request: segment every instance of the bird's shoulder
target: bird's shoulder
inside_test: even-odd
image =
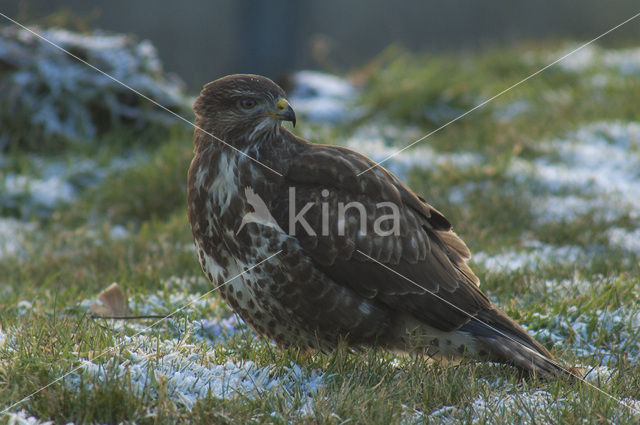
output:
[[[291,184],[298,184],[328,188],[334,188],[341,192],[357,196],[362,196],[371,200],[391,202],[403,209],[408,208],[428,222],[433,229],[440,230],[450,230],[452,226],[442,213],[429,204],[425,199],[415,193],[393,174],[363,154],[342,146],[319,144],[313,143],[296,137],[296,148],[288,160],[285,176],[285,181]]]

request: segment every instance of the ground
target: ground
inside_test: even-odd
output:
[[[191,155],[191,129],[178,121],[169,131],[128,132],[122,128],[93,137],[88,143],[40,152],[12,148],[0,161],[0,408],[10,407],[0,421],[19,424],[56,423],[346,423],[635,423],[640,416],[640,276],[640,124],[637,120],[637,100],[640,94],[640,49],[588,47],[384,163],[446,215],[473,252],[472,265],[492,300],[519,321],[565,365],[588,370],[587,384],[525,380],[511,367],[467,361],[453,367],[377,350],[353,352],[343,348],[329,354],[282,353],[270,342],[257,338],[211,289],[197,263],[186,215],[186,172]],[[415,57],[392,48],[371,65],[344,78],[308,73],[297,74],[298,89],[289,98],[300,116],[295,131],[312,141],[340,143],[380,160],[539,69],[578,45],[527,45],[460,56]],[[170,319],[110,320],[90,318],[90,308],[100,291],[116,281],[127,293],[129,312],[140,315],[176,313]],[[47,386],[20,405],[10,405]]]

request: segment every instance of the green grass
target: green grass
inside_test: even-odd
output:
[[[635,76],[616,73],[598,65],[583,72],[570,72],[555,66],[498,97],[484,107],[477,109],[455,124],[430,137],[428,143],[444,151],[457,151],[461,149],[475,149],[495,155],[535,148],[535,143],[545,138],[557,136],[581,123],[599,120],[633,120],[637,118],[637,112],[631,100],[640,94],[640,82]],[[439,127],[454,118],[526,78],[562,55],[559,45],[549,46],[517,46],[456,55],[428,56],[416,58],[395,48],[390,49],[380,56],[366,85],[362,102],[371,112],[362,119],[368,120],[375,116],[387,116],[397,121],[412,125],[420,125],[426,133]],[[527,100],[528,110],[507,121],[493,119],[493,113],[518,100]],[[594,87],[590,79],[597,74],[611,77],[613,81],[603,87]],[[430,111],[439,108],[452,112],[437,119],[429,118]]]
[[[634,423],[633,412],[585,384],[559,381],[524,380],[513,368],[464,360],[460,365],[437,364],[415,356],[404,357],[376,349],[353,351],[343,347],[331,353],[303,353],[293,349],[282,352],[244,327],[224,339],[201,335],[200,320],[225,318],[233,314],[215,292],[148,330],[154,320],[114,321],[91,319],[87,306],[101,290],[116,281],[125,289],[137,314],[166,314],[212,289],[197,265],[186,215],[186,172],[191,156],[191,129],[177,128],[169,133],[153,134],[153,144],[126,142],[132,135],[121,130],[103,137],[97,163],[106,165],[112,157],[141,151],[146,159],[142,165],[110,173],[97,187],[85,187],[76,202],[56,208],[25,241],[26,256],[0,258],[0,330],[8,335],[0,347],[0,408],[4,408],[76,369],[81,368],[13,408],[56,423],[301,423],[324,424],[359,423],[387,424],[408,423],[513,423]],[[593,382],[613,397],[640,400],[639,332],[640,272],[637,256],[610,244],[605,232],[612,228],[637,229],[637,221],[629,216],[607,221],[588,214],[568,222],[539,223],[531,196],[543,190],[513,178],[508,169],[515,159],[529,161],[543,156],[538,142],[563,137],[580,125],[599,120],[628,120],[636,118],[640,80],[597,68],[578,73],[552,68],[426,140],[438,153],[475,152],[487,159],[484,163],[464,169],[453,164],[410,171],[407,183],[446,215],[472,250],[494,256],[503,252],[537,251],[526,242],[534,240],[552,247],[571,246],[598,254],[570,264],[551,260],[515,270],[497,270],[472,262],[484,289],[497,304],[531,330],[565,365],[610,366],[611,379]],[[391,49],[369,68],[361,102],[370,112],[362,121],[334,129],[317,125],[310,131],[301,119],[297,132],[346,142],[360,124],[381,122],[417,126],[423,134],[447,122],[447,115],[433,115],[434,104],[446,112],[464,111],[539,69],[559,46],[521,46],[459,56],[416,57]],[[172,359],[183,361],[185,374],[192,365],[213,369],[230,361],[237,365],[250,362],[278,384],[260,391],[221,397],[212,390],[189,405],[178,397],[174,379],[157,371]],[[10,172],[37,175],[38,169],[26,152],[10,152]],[[530,107],[509,119],[496,119],[502,107],[523,99]],[[598,88],[586,83],[599,72],[611,76],[613,83]],[[322,386],[310,392],[303,384],[315,374],[322,375]],[[470,184],[462,202],[451,202],[450,192]],[[539,390],[550,404],[546,406],[526,401]],[[83,369],[87,361],[102,368],[98,376]],[[136,381],[138,366],[149,372],[144,382]],[[113,237],[117,225],[127,229],[124,237]],[[301,376],[292,379],[294,367]]]

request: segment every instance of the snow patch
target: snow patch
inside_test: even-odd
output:
[[[612,228],[608,230],[607,235],[609,239],[609,243],[614,246],[616,246],[640,256],[640,228],[630,231],[620,228]]]
[[[572,53],[570,53],[580,46],[579,45],[571,46],[561,51],[550,56],[551,61],[554,61],[568,54],[570,55],[560,61],[557,65],[562,69],[566,71],[577,72],[582,72],[594,65],[598,52],[597,48],[591,45],[585,46],[579,50]]]
[[[502,122],[506,122],[510,121],[519,116],[528,112],[532,109],[532,105],[528,100],[524,99],[520,99],[509,103],[505,105],[500,105],[495,107],[493,111],[493,115],[496,120]]]
[[[640,219],[640,123],[600,122],[582,127],[567,138],[540,143],[538,148],[545,152],[543,156],[530,162],[518,159],[513,162],[507,174],[525,186],[535,187],[533,203],[534,211],[540,223],[570,221],[586,214],[595,214],[597,219],[609,221],[624,217]]]
[[[535,280],[531,281],[530,286],[533,291],[537,291],[556,294],[558,296],[573,298],[577,297],[594,288],[600,288],[609,287],[616,284],[618,276],[595,276],[588,279],[582,278],[577,270],[572,278],[564,279],[555,279]]]
[[[353,119],[360,115],[359,109],[354,106],[357,92],[354,86],[347,80],[334,75],[313,71],[301,71],[293,74],[293,82],[294,88],[289,99],[296,112],[304,116],[311,121],[322,123],[338,123]]]
[[[114,225],[109,228],[109,234],[112,239],[117,240],[121,239],[125,239],[129,236],[129,232],[124,226],[120,225]]]
[[[475,263],[481,265],[488,270],[494,272],[511,272],[523,269],[535,269],[547,266],[553,264],[572,264],[582,261],[588,260],[592,256],[583,248],[571,245],[559,246],[550,245],[535,240],[527,241],[525,245],[531,249],[525,250],[506,250],[497,254],[490,254],[483,252],[478,252],[473,255],[472,260]]]
[[[445,424],[461,423],[480,424],[509,423],[554,424],[559,423],[554,411],[560,415],[567,404],[579,402],[578,400],[569,400],[565,397],[557,398],[547,391],[541,390],[534,391],[523,391],[504,394],[493,394],[487,397],[482,395],[473,400],[468,406],[444,406],[431,413],[428,417],[430,423],[434,421]],[[609,419],[616,423],[625,418],[631,418],[640,411],[640,400],[624,398],[614,413],[614,417]],[[424,423],[424,419],[415,423]]]
[[[30,198],[35,205],[47,208],[51,208],[60,203],[69,203],[74,200],[76,196],[76,192],[73,186],[68,182],[57,176],[41,179],[10,173],[5,178],[3,184],[4,196],[17,198],[22,196]]]
[[[229,361],[218,363],[218,357],[212,347],[223,343],[239,329],[247,329],[245,325],[236,315],[221,319],[200,319],[188,322],[186,328],[182,319],[176,327],[176,320],[169,318],[164,321],[170,336],[158,337],[148,324],[118,321],[109,321],[111,327],[117,332],[137,332],[132,336],[123,336],[117,345],[126,349],[124,360],[117,363],[112,359],[104,364],[98,364],[83,358],[81,370],[64,379],[69,388],[78,388],[81,382],[89,382],[89,386],[100,385],[106,380],[115,377],[131,379],[133,393],[140,394],[153,391],[153,383],[160,381],[175,403],[191,408],[199,399],[210,396],[227,399],[238,396],[254,398],[259,397],[265,391],[276,392],[302,415],[311,415],[313,411],[313,396],[323,384],[324,375],[314,370],[303,370],[295,363],[279,368],[273,366],[259,367],[250,361],[240,362]],[[163,281],[164,289],[151,294],[137,295],[129,300],[129,309],[136,314],[167,314],[180,309],[186,314],[199,316],[199,309],[211,310],[211,299],[200,295],[193,287],[202,282],[175,277]],[[80,305],[87,308],[94,300],[85,300]]]
[[[532,198],[532,209],[537,212],[536,221],[540,224],[544,224],[562,222],[571,222],[580,218],[587,214],[592,215],[595,220],[604,221],[613,221],[620,217],[620,212],[609,208],[605,204],[608,200],[587,195],[583,196],[575,195],[568,195],[564,196],[550,195],[543,197],[538,196]]]
[[[21,410],[16,412],[8,412],[4,418],[7,419],[7,425],[52,425],[55,423],[52,421],[43,421],[34,416],[30,415],[25,410]],[[73,425],[73,422],[70,422],[65,425]]]
[[[0,115],[0,137],[18,137],[10,131],[17,124],[6,120],[22,119],[24,128],[40,129],[43,135],[88,142],[110,125],[134,123],[138,126],[147,122],[172,123],[174,119],[164,111],[160,111],[122,85],[40,39],[24,29],[10,26],[0,30],[0,60],[7,70],[0,80],[0,89],[3,93],[0,103],[0,111],[9,113]],[[36,29],[42,36],[110,75],[167,107],[176,110],[186,107],[186,98],[183,92],[183,84],[175,78],[164,75],[155,48],[147,41],[140,42],[127,35],[114,35],[97,32],[82,34],[56,28]],[[38,140],[18,140],[36,146]]]
[[[161,290],[148,294],[141,294],[129,300],[128,306],[130,310],[142,315],[159,314],[167,314],[181,308],[189,311],[193,311],[197,309],[209,309],[211,301],[211,296],[204,295],[193,288],[193,282],[177,277],[172,277],[163,281],[167,290]]]
[[[590,45],[582,48],[559,62],[558,65],[561,69],[571,72],[582,73],[598,67],[607,69],[623,75],[638,75],[640,72],[640,48],[620,49],[604,49]],[[577,48],[577,45],[568,48],[551,56],[555,60]]]
[[[32,239],[37,227],[35,223],[25,223],[12,218],[4,218],[0,217],[0,260],[12,258],[25,258],[27,255],[26,245],[28,240]]]
[[[485,161],[485,157],[481,154],[474,152],[465,152],[447,153],[439,152],[424,144],[399,152],[402,148],[423,135],[415,128],[402,129],[389,125],[366,125],[359,128],[346,142],[347,147],[365,155],[377,162],[390,158],[381,165],[392,172],[401,180],[406,180],[407,174],[412,168],[417,167],[423,169],[434,169],[447,166],[448,167],[467,168],[482,165]]]
[[[604,384],[608,383],[616,372],[615,370],[610,368],[606,366],[597,366],[589,369],[584,377],[585,380],[599,387]]]
[[[195,322],[191,328],[196,339],[203,337],[212,340],[223,340],[226,338],[233,336],[238,329],[246,329],[246,324],[235,314],[228,317],[220,319],[203,319]]]
[[[18,317],[22,317],[33,311],[33,303],[30,301],[26,300],[22,300],[17,303],[16,308],[17,306],[17,313]]]
[[[229,399],[239,396],[245,398],[258,398],[265,391],[275,391],[291,404],[296,400],[303,400],[297,408],[302,415],[312,414],[313,404],[312,396],[323,385],[323,376],[315,371],[304,371],[294,363],[279,369],[272,367],[259,367],[251,361],[238,362],[228,361],[222,364],[216,363],[215,354],[198,346],[184,343],[177,339],[159,340],[155,337],[137,336],[124,338],[119,344],[126,346],[126,360],[116,365],[109,363],[100,365],[83,359],[80,371],[65,378],[65,383],[70,389],[79,388],[81,382],[89,382],[89,385],[100,385],[107,380],[116,377],[125,377],[130,380],[133,393],[138,395],[155,391],[153,382],[161,382],[164,388],[175,403],[190,408],[200,399],[210,396],[222,399]]]
[[[609,50],[602,51],[602,63],[606,66],[614,69],[624,75],[638,75],[640,72],[640,48],[630,48],[632,49]]]
[[[466,423],[493,423],[497,418],[500,423],[503,418],[519,419],[525,423],[532,421],[541,424],[550,424],[555,423],[550,416],[553,411],[558,409],[565,403],[565,399],[556,399],[549,392],[542,390],[531,392],[519,392],[507,394],[493,394],[488,397],[480,396],[471,402],[469,406],[463,407],[445,406],[431,413],[428,418],[445,423],[458,423],[462,421]]]
[[[66,157],[62,159],[53,159],[31,154],[28,158],[34,171],[32,175],[20,174],[13,172],[2,173],[2,168],[9,168],[10,158],[0,163],[0,212],[26,218],[33,216],[44,218],[50,216],[52,210],[60,206],[74,202],[82,190],[96,185],[109,175],[143,162],[146,158],[146,153],[131,153],[124,157],[113,158],[107,165],[99,165],[94,159],[81,157]]]
[[[530,329],[539,329],[531,332],[542,343],[561,346],[578,356],[593,361],[598,361],[600,365],[615,365],[620,359],[614,353],[624,353],[625,360],[632,364],[637,363],[640,358],[640,344],[637,331],[640,327],[640,311],[636,308],[625,306],[610,310],[580,311],[574,306],[568,308],[566,314],[553,314],[533,313],[529,325]]]
[[[177,333],[183,333],[185,324],[182,318],[184,315],[200,317],[211,314],[213,305],[218,301],[209,294],[204,295],[196,289],[196,284],[202,284],[200,279],[192,280],[173,276],[163,281],[162,285],[165,289],[157,291],[153,293],[137,294],[129,298],[127,302],[128,311],[135,315],[156,315],[160,316],[176,314],[166,319],[169,327],[174,329]],[[232,314],[227,317],[197,319],[186,322],[186,332],[196,341],[211,344],[222,342],[231,337],[237,332],[246,330],[247,326],[238,315]],[[140,333],[146,334],[150,332],[149,323],[125,322],[116,320],[109,323],[115,331],[133,330]],[[96,299],[87,299],[80,302],[79,306],[90,312],[92,304],[97,303]],[[174,326],[177,318],[180,323],[179,327]]]

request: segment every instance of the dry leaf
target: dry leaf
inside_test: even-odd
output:
[[[128,311],[127,306],[127,300],[125,292],[118,284],[114,282],[100,293],[97,298],[97,303],[92,304],[90,307],[95,314],[103,316],[117,316],[119,317],[126,316]]]

